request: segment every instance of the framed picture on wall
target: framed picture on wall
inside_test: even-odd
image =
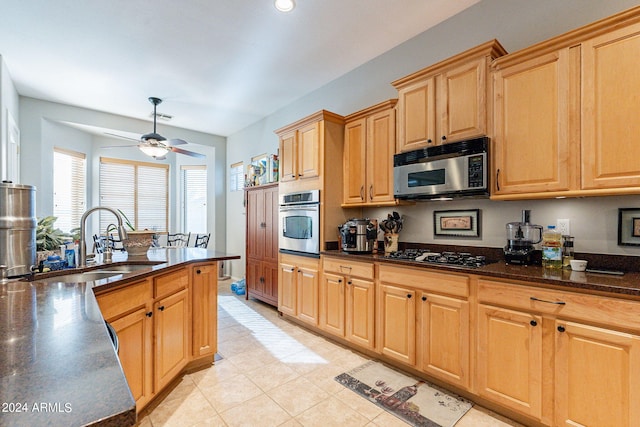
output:
[[[640,208],[620,208],[618,211],[618,246],[640,246]]]
[[[480,217],[480,209],[474,209],[472,210],[458,210],[434,211],[434,236],[446,236],[469,237],[479,237],[480,233],[479,221]]]

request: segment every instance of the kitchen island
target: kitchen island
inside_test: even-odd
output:
[[[135,265],[134,269],[100,279],[90,274],[86,276],[97,280],[64,279],[59,281],[54,278],[59,272],[36,275],[33,281],[13,280],[0,285],[0,338],[2,342],[0,370],[1,379],[0,388],[0,425],[23,426],[63,425],[126,426],[136,424],[136,405],[111,339],[95,294],[125,287],[130,283],[148,280],[165,272],[193,265],[240,258],[211,250],[195,248],[177,248],[173,249],[151,249],[144,258],[127,259],[127,253],[114,253],[114,263],[93,266],[82,270],[88,272],[101,269]],[[208,286],[217,286],[216,277],[208,281]],[[68,274],[79,270],[67,270],[61,273],[70,278]]]

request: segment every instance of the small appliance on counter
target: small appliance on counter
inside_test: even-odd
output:
[[[353,218],[338,227],[339,234],[341,238],[341,248],[344,252],[357,253],[372,253],[377,243],[377,225],[375,221],[367,218],[363,219],[357,219]]]
[[[534,245],[542,241],[543,226],[530,224],[530,210],[522,210],[522,222],[512,222],[506,224],[507,240],[507,244],[504,249],[505,261],[508,264],[512,264],[527,265],[539,263],[540,251],[536,249]]]

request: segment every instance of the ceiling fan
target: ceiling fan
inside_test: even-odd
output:
[[[138,144],[132,145],[108,146],[102,148],[138,147],[143,153],[157,160],[162,160],[166,158],[166,155],[169,151],[194,157],[205,158],[205,155],[176,147],[178,145],[183,145],[188,143],[181,139],[172,139],[168,140],[164,137],[156,132],[157,106],[163,101],[159,98],[155,97],[151,97],[147,99],[154,105],[153,120],[153,132],[142,135]],[[112,133],[104,133],[109,135],[128,140],[139,141],[136,139]]]

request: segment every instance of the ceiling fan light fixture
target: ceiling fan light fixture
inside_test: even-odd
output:
[[[295,7],[295,1],[293,0],[275,0],[274,4],[277,10],[281,11],[282,12],[288,12],[292,11]]]
[[[139,148],[145,155],[155,158],[163,157],[168,153],[169,149],[163,146],[153,145],[140,145]]]

